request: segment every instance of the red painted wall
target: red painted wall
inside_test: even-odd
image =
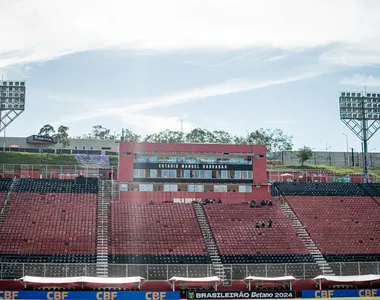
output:
[[[178,144],[156,143],[119,143],[119,160],[118,177],[120,183],[124,183],[133,182],[134,154],[142,151],[146,151],[147,155],[152,155],[152,151],[159,151],[159,153],[154,155],[161,155],[169,151],[173,156],[177,152],[182,152],[184,156],[189,152],[204,152],[206,156],[221,158],[224,152],[233,153],[254,153],[252,160],[253,184],[260,185],[260,187],[253,187],[252,193],[203,193],[181,192],[138,192],[124,191],[120,192],[120,200],[124,201],[128,201],[132,199],[135,201],[148,201],[153,200],[157,202],[164,201],[172,201],[173,198],[207,198],[216,199],[220,198],[228,203],[235,202],[249,201],[253,198],[258,199],[269,199],[270,195],[267,180],[266,145],[240,145],[218,144],[194,144],[182,143]],[[124,155],[129,152],[132,155]],[[223,156],[227,158],[230,156]]]
[[[175,198],[191,198],[214,199],[218,200],[219,198],[225,203],[234,203],[247,202],[253,199],[260,200],[264,199],[269,200],[268,191],[268,185],[263,186],[263,185],[258,188],[254,188],[254,191],[252,193],[224,192],[225,193],[217,192],[153,192],[143,192],[135,191],[121,192],[120,195],[121,195],[120,200],[123,201],[129,201],[131,200],[141,202],[148,202],[152,200],[157,203],[158,202],[171,201]]]

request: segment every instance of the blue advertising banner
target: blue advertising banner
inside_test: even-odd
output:
[[[302,291],[302,298],[331,298],[352,297],[373,297],[380,296],[380,289],[354,289],[352,290],[348,289],[346,290],[306,290]]]
[[[187,300],[208,299],[221,299],[225,300],[230,299],[273,299],[277,299],[283,298],[281,299],[295,298],[295,291],[195,291],[193,292],[187,292]]]
[[[91,300],[180,300],[180,292],[127,292],[109,291],[91,292],[69,291],[0,291],[0,300],[14,300],[18,299],[27,300],[71,300],[78,299],[82,300],[86,299]]]

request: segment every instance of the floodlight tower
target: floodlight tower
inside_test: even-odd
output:
[[[369,183],[368,162],[367,156],[368,150],[368,141],[376,132],[380,127],[380,94],[369,93],[341,92],[339,97],[340,113],[340,118],[353,133],[363,142],[364,164],[364,170],[365,182]]]
[[[5,80],[0,79],[0,133],[9,125],[19,116],[24,112],[25,108],[25,94],[26,90],[25,81],[11,80],[3,81]]]

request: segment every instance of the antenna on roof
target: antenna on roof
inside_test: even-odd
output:
[[[183,132],[183,119],[181,119],[181,132]]]

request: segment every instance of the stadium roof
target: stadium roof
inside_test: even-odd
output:
[[[322,275],[315,277],[314,280],[320,280],[318,281],[324,280],[338,282],[362,282],[375,281],[380,280],[380,275],[367,275],[347,276],[329,276]]]
[[[141,283],[145,281],[145,279],[141,277],[111,277],[107,278],[95,277],[80,276],[76,277],[43,277],[29,276],[25,276],[19,279],[27,283],[51,284],[59,284],[82,283],[86,283],[109,284],[120,284]]]

